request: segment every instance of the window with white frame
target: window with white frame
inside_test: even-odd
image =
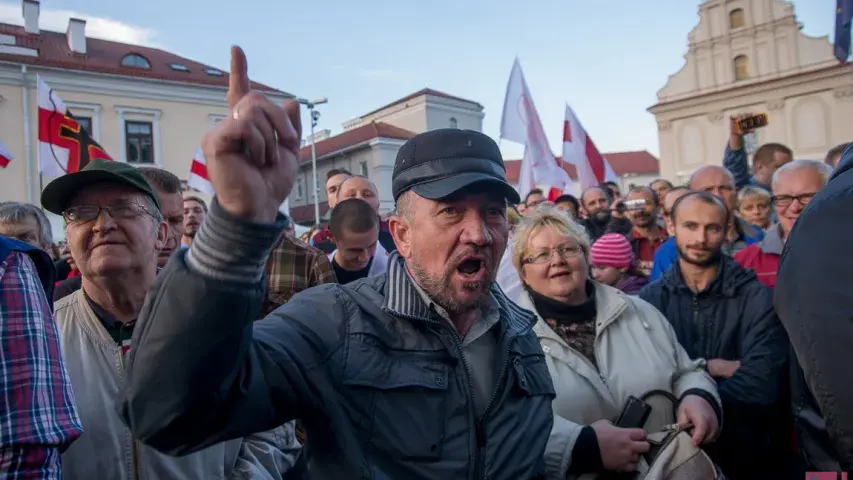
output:
[[[129,163],[158,166],[162,166],[163,157],[160,133],[160,121],[162,112],[157,109],[123,106],[116,106],[115,108],[118,118],[118,125],[119,131],[123,136],[121,143],[121,151],[118,156],[120,160]]]
[[[368,168],[366,160],[359,163],[360,171],[360,175],[364,176],[365,177],[369,177],[368,172]]]
[[[456,118],[455,117],[451,117],[449,121],[449,128],[455,129],[458,128],[458,122]]]
[[[295,181],[295,187],[293,191],[295,200],[299,200],[303,199],[305,195],[305,191],[304,178],[300,177]]]
[[[125,123],[126,158],[128,163],[143,164],[156,164],[155,160],[153,126],[151,122],[134,121],[128,120]]]
[[[89,135],[94,141],[99,141],[100,126],[99,117],[100,117],[101,105],[92,103],[72,102],[65,102],[71,115],[78,123]]]

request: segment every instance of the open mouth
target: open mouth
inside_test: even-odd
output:
[[[570,272],[566,271],[560,271],[562,272],[557,272],[551,275],[550,274],[550,278],[558,278],[565,277],[570,275]]]
[[[478,258],[468,258],[461,262],[457,267],[457,271],[464,280],[477,281],[484,275],[486,270],[484,261]]]

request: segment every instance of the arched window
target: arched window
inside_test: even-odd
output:
[[[449,128],[458,128],[458,123],[456,118],[455,117],[451,117],[449,121]]]
[[[745,80],[749,78],[748,62],[748,58],[744,55],[739,55],[735,57],[734,61],[735,81]]]
[[[743,9],[738,8],[731,11],[730,14],[730,28],[733,29],[741,28],[745,26],[745,15]]]
[[[132,67],[146,69],[151,69],[150,64],[148,60],[144,57],[138,54],[132,53],[134,54],[129,54],[124,57],[121,62],[121,66],[128,67]]]

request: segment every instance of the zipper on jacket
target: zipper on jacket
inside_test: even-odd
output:
[[[440,321],[430,318],[417,317],[395,313],[394,315],[416,321],[425,321],[449,332],[466,373],[466,378],[468,386],[469,412],[474,420],[475,438],[473,455],[475,456],[475,473],[474,478],[477,479],[482,475],[480,470],[481,454],[481,449],[485,444],[485,431],[480,432],[480,424],[476,411],[476,401],[474,397],[473,373],[464,355],[464,347],[457,331],[446,321]]]
[[[517,336],[513,336],[509,338],[503,351],[504,360],[493,391],[482,416],[477,421],[477,454],[478,460],[475,478],[484,478],[485,463],[485,459],[481,454],[481,449],[486,446],[485,422],[496,399],[500,390],[501,385],[505,379],[509,365],[511,346],[517,340]]]
[[[133,472],[132,473],[134,479],[140,479],[139,468],[138,448],[136,440],[131,433],[130,437],[131,443],[131,455]],[[119,333],[118,352],[120,370],[119,374],[123,382],[124,380],[125,365],[124,360],[124,350],[121,341],[122,336],[121,333],[125,325],[123,324]]]
[[[691,302],[692,316],[692,320],[695,325],[700,325],[703,336],[701,343],[702,345],[702,356],[707,356],[709,349],[709,325],[705,324],[699,322],[699,305],[697,297],[694,295]]]

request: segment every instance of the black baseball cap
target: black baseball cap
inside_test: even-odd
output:
[[[422,197],[433,200],[445,198],[465,188],[475,184],[481,184],[499,193],[511,203],[520,203],[519,194],[507,181],[505,168],[499,148],[495,141],[483,133],[471,130],[451,129],[439,129],[420,134],[407,141],[398,151],[392,176],[392,191],[395,202],[405,191],[412,190]]]
[[[80,190],[88,186],[98,183],[112,183],[125,185],[135,188],[151,198],[159,211],[163,211],[160,202],[153,188],[141,171],[127,163],[97,159],[91,161],[80,171],[64,175],[50,182],[44,189],[41,196],[42,207],[60,216],[69,203]]]

